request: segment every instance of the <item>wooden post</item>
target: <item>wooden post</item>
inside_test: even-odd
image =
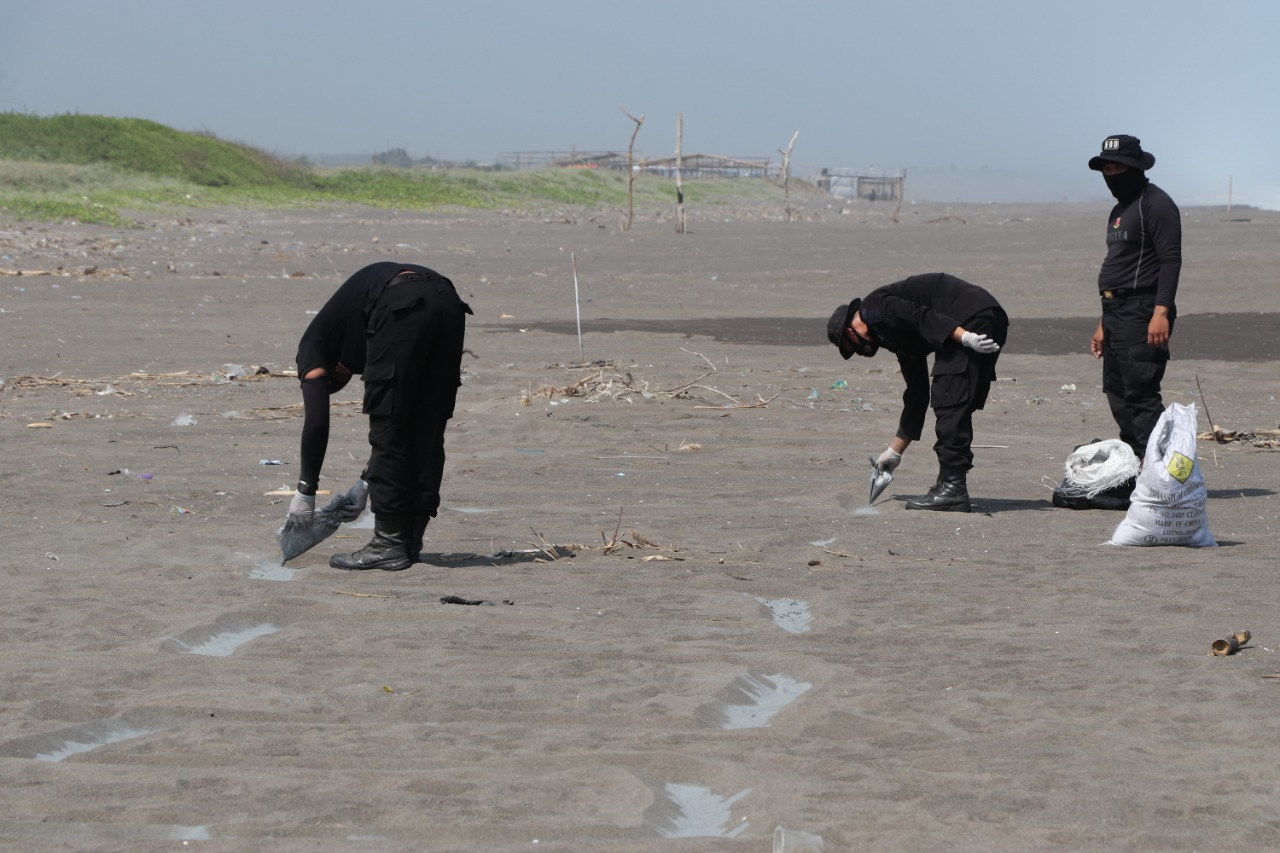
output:
[[[634,211],[634,191],[635,171],[633,163],[633,152],[635,139],[644,120],[644,116],[635,117],[621,107],[620,108],[635,124],[629,143],[627,159],[628,181],[628,210],[627,217],[622,230],[627,231],[632,226]]]
[[[677,126],[677,135],[675,155],[676,159],[675,170],[677,197],[677,212],[676,233],[681,234],[686,233],[687,227],[682,180],[682,140],[683,118],[682,113],[678,113]]]
[[[1232,176],[1229,176],[1227,213],[1227,220],[1230,221],[1232,217]]]
[[[782,154],[781,173],[783,189],[784,189],[784,209],[785,221],[790,222],[792,217],[792,211],[789,204],[789,163],[792,150],[798,136],[799,131],[796,129],[786,149],[779,149],[779,153]]]

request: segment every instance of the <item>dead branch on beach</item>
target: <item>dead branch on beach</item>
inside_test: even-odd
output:
[[[627,216],[621,230],[628,231],[632,227],[634,216],[634,185],[638,170],[633,166],[634,148],[634,142],[644,120],[644,116],[635,117],[624,108],[620,107],[622,112],[635,123],[628,146],[627,161],[628,185],[628,205]],[[640,171],[644,168],[643,162]]]
[[[733,396],[708,385],[702,384],[702,380],[717,373],[718,369],[705,355],[681,347],[681,351],[695,355],[704,360],[710,369],[693,379],[667,389],[651,389],[647,381],[636,379],[630,371],[619,373],[607,371],[612,365],[595,369],[599,363],[589,365],[595,372],[565,386],[543,386],[521,397],[522,404],[530,405],[534,397],[546,396],[550,400],[558,396],[581,398],[590,403],[605,399],[624,399],[636,395],[647,399],[658,396],[674,399],[695,399],[694,390],[698,389],[725,398],[728,404],[700,406],[696,408],[726,409],[764,408],[779,395],[764,399],[758,395],[753,402],[745,403]],[[567,365],[574,368],[588,365]]]
[[[296,378],[294,373],[275,373],[264,367],[253,367],[245,374],[236,374],[233,378],[224,373],[203,374],[184,371],[157,374],[141,372],[135,372],[122,376],[89,379],[64,377],[59,374],[48,376],[27,375],[10,378],[3,383],[5,390],[59,387],[71,389],[72,394],[79,396],[95,393],[99,395],[114,394],[121,396],[132,396],[131,392],[115,388],[116,384],[133,383],[138,386],[153,385],[163,387],[188,387],[215,384],[224,384],[229,381],[258,381],[275,378]]]
[[[95,265],[72,270],[61,267],[50,269],[20,270],[10,270],[0,269],[0,276],[27,277],[49,276],[64,277],[103,277],[114,276],[129,277],[128,271],[123,268],[100,268]]]
[[[1218,443],[1243,442],[1251,442],[1256,447],[1266,449],[1280,449],[1280,429],[1265,429],[1248,431],[1226,430],[1219,426],[1212,418],[1207,401],[1201,386],[1198,374],[1194,377],[1201,403],[1204,408],[1206,418],[1211,426],[1209,432],[1196,434],[1198,440],[1213,440]]]
[[[623,509],[619,508],[618,517],[612,537],[606,537],[605,533],[601,530],[601,537],[604,544],[598,549],[603,554],[612,554],[620,552],[625,548],[635,549],[664,550],[659,544],[633,530],[620,537],[620,533]],[[670,560],[683,561],[683,557],[669,556],[657,554],[640,558],[644,561]]]
[[[1250,443],[1255,447],[1266,449],[1280,449],[1280,429],[1266,429],[1247,431],[1225,430],[1215,425],[1213,431],[1198,433],[1196,437],[1199,440],[1212,440],[1218,443]]]
[[[799,134],[798,128],[793,134],[786,149],[779,149],[782,159],[780,173],[784,204],[784,217],[786,222],[791,222],[793,214],[789,198],[789,182],[790,160],[794,146]]]

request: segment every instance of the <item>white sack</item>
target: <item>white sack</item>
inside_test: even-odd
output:
[[[1173,403],[1163,412],[1152,434],[1125,519],[1117,526],[1110,540],[1110,544],[1143,546],[1168,545],[1199,547],[1215,547],[1216,543],[1209,529],[1207,514],[1207,492],[1197,459],[1196,440],[1196,407]]]

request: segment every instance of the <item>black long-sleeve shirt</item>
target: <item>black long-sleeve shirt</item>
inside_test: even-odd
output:
[[[313,490],[318,482],[326,453],[329,434],[329,378],[305,381],[306,374],[316,368],[323,368],[331,375],[339,364],[355,375],[363,374],[366,366],[366,341],[364,313],[370,297],[403,270],[437,276],[435,272],[421,265],[395,262],[377,262],[360,269],[345,281],[310,322],[300,341],[297,356],[298,376],[302,383],[304,414],[300,453],[300,481]]]
[[[1148,183],[1136,198],[1116,204],[1111,212],[1107,227],[1107,253],[1100,270],[1098,281],[1099,292],[1135,289],[1156,289],[1156,304],[1174,309],[1181,268],[1181,219],[1179,210],[1169,195],[1152,183]]]
[[[949,274],[933,273],[918,275],[878,288],[862,300],[861,309],[873,339],[897,356],[906,385],[897,436],[915,441],[920,438],[930,401],[928,354],[935,353],[933,375],[945,375],[966,372],[972,352],[952,339],[955,329],[982,312],[1004,312],[996,298],[984,289]],[[994,359],[989,370],[994,379]]]

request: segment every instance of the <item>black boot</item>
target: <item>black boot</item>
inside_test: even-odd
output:
[[[359,570],[380,569],[386,571],[400,571],[412,565],[409,548],[413,516],[398,514],[375,514],[374,536],[367,545],[353,553],[331,556],[329,563],[331,567],[346,570]]]
[[[414,564],[421,560],[421,553],[424,535],[431,516],[421,515],[410,516],[410,525],[407,546],[407,554]]]
[[[906,502],[906,509],[961,512],[971,512],[971,506],[967,490],[966,477],[963,472],[943,472],[939,477],[933,488],[922,498]]]

